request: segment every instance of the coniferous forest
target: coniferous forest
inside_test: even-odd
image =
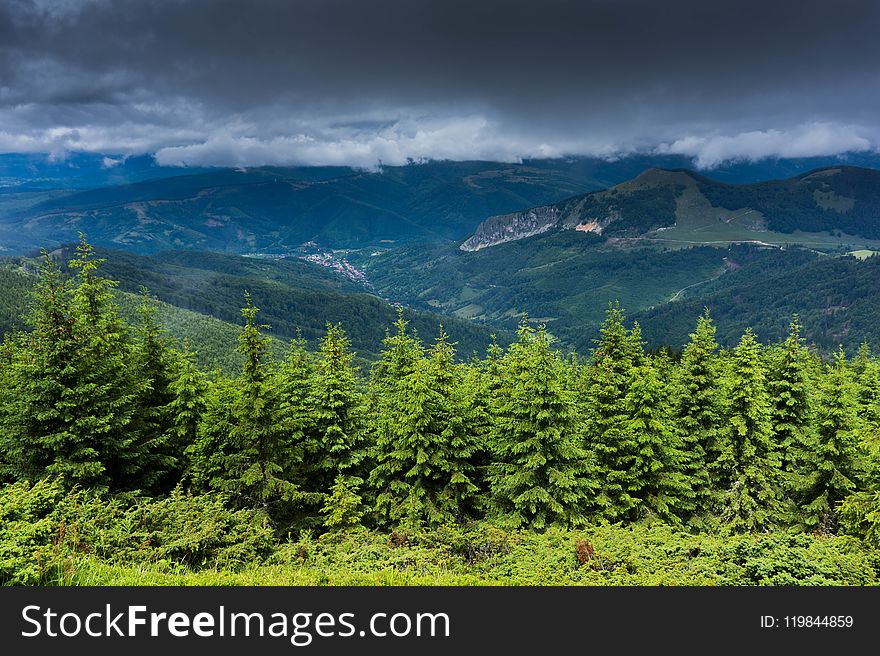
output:
[[[195,344],[173,344],[156,320],[150,297],[145,291],[138,323],[122,319],[92,247],[83,240],[67,268],[45,254],[22,332],[7,334],[0,353],[0,581],[9,584],[181,583],[722,584],[870,584],[880,580],[880,361],[864,344],[855,357],[808,348],[794,315],[785,341],[767,345],[748,329],[733,350],[718,347],[711,315],[693,316],[693,332],[683,350],[646,351],[638,324],[629,324],[619,306],[610,306],[591,354],[563,354],[543,327],[523,318],[516,341],[506,349],[493,344],[482,357],[463,362],[446,334],[416,335],[402,313],[388,331],[380,357],[367,371],[356,369],[344,325],[328,325],[318,352],[309,352],[303,339],[293,340],[284,359],[272,358],[258,308],[244,297],[237,349],[245,364],[235,376],[198,370]]]

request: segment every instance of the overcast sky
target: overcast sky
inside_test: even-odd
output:
[[[521,158],[586,154],[612,157],[634,151],[693,155],[696,165],[708,168],[726,160],[825,155],[880,147],[880,3],[861,0],[741,0],[725,3],[703,0],[207,0],[1,0],[0,5],[0,152],[45,152],[57,157],[76,150],[117,155],[152,153],[162,165],[344,164],[365,167],[434,158],[515,161]]]

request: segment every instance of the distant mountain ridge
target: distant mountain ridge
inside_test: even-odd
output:
[[[14,254],[76,240],[81,231],[96,245],[145,253],[173,249],[221,251],[235,253],[265,252],[286,253],[311,240],[330,248],[386,247],[390,244],[461,242],[489,217],[516,215],[531,208],[554,207],[564,199],[616,186],[652,168],[674,169],[689,165],[690,160],[682,156],[633,155],[609,161],[596,158],[570,158],[524,161],[520,163],[434,161],[367,171],[341,167],[283,167],[184,169],[154,166],[148,158],[104,158],[73,156],[66,162],[42,162],[34,157],[0,154],[0,253]],[[798,175],[822,165],[852,163],[880,167],[880,154],[850,154],[843,161],[835,157],[736,163],[712,171],[712,178],[737,183]],[[658,203],[647,223],[668,221],[674,194],[657,188],[651,193],[597,196],[593,207],[578,208],[604,217],[622,202],[624,215],[639,215],[629,210]],[[553,223],[541,215],[532,220],[534,231]],[[528,233],[527,222],[513,231],[518,235]],[[637,221],[633,229],[646,227]]]
[[[311,240],[334,248],[418,241],[456,241],[470,232],[485,216],[519,209],[603,186],[576,163],[517,165],[481,162],[439,162],[374,171],[263,168],[242,170],[226,169],[94,189],[0,194],[0,250],[17,251],[74,240],[83,231],[96,245],[148,253],[172,249],[234,252],[287,252]]]
[[[460,247],[463,251],[474,251],[553,230],[580,230],[621,238],[650,236],[669,240],[679,234],[694,231],[752,234],[757,241],[762,232],[792,233],[797,231],[815,233],[835,231],[867,239],[880,239],[880,170],[847,166],[837,166],[813,170],[789,179],[736,185],[719,182],[685,169],[649,169],[634,179],[605,190],[580,195],[555,203],[486,219]]]

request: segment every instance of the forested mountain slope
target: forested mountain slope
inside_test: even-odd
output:
[[[759,254],[735,260],[738,268],[713,281],[686,291],[678,301],[632,315],[642,325],[645,337],[654,346],[665,344],[679,346],[685,343],[690,329],[687,317],[708,307],[717,322],[719,341],[731,346],[747,327],[753,327],[763,341],[777,341],[785,335],[792,315],[799,314],[805,339],[829,353],[842,343],[853,353],[864,340],[880,348],[880,255],[866,258],[822,256],[808,251],[792,252],[765,251]]]
[[[776,237],[796,233],[830,233],[868,240],[880,240],[880,170],[846,166],[838,166],[811,171],[794,178],[735,185],[723,183],[684,169],[650,169],[632,180],[605,190],[578,196],[556,203],[506,215],[490,217],[460,246],[464,250],[475,250],[552,230],[582,230],[619,238],[650,237],[662,241],[760,240],[773,242]]]
[[[187,330],[171,329],[172,334],[189,335],[195,349],[220,349],[219,339],[229,337],[229,330],[221,326],[237,326],[242,322],[240,310],[247,292],[261,311],[261,321],[270,326],[269,334],[284,342],[300,335],[315,349],[328,323],[345,322],[354,348],[363,360],[375,359],[385,333],[398,314],[395,306],[354,283],[324,267],[298,259],[261,259],[214,253],[170,252],[144,256],[124,252],[98,249],[106,275],[117,282],[119,291],[137,295],[144,289],[169,306],[159,316],[190,326]],[[428,312],[407,310],[406,315],[415,331],[427,339],[437,334],[441,323],[464,357],[485,352],[495,333],[500,343],[507,343],[512,337],[504,329]],[[25,291],[32,283],[22,272],[34,272],[34,262],[25,258],[7,258],[5,267],[0,267],[0,314],[5,330],[22,324],[16,320],[29,300]],[[73,246],[54,251],[54,256],[64,263],[74,256]],[[223,322],[198,325],[198,316]],[[199,334],[209,340],[210,344],[200,343]]]
[[[434,161],[367,171],[341,167],[281,167],[193,169],[160,167],[142,158],[130,158],[107,168],[101,158],[78,156],[67,162],[41,162],[37,157],[0,156],[0,250],[17,255],[29,249],[75,241],[82,230],[94,244],[146,253],[174,249],[238,252],[286,252],[310,241],[335,248],[395,243],[456,241],[467,238],[488,217],[525,211],[536,206],[552,207],[563,199],[620,184],[637,194],[633,199],[601,194],[578,210],[578,216],[595,215],[600,224],[610,213],[627,210],[615,232],[622,234],[668,222],[670,192],[655,187],[649,195],[637,189],[645,180],[626,183],[648,169],[688,167],[689,158],[669,155],[632,155],[611,161],[587,157],[525,161],[520,163]],[[877,156],[851,154],[847,159],[821,158],[741,162],[710,171],[720,186],[786,177],[819,167],[847,163],[877,166]],[[773,182],[760,197],[771,205],[777,204]],[[853,191],[844,185],[834,196],[848,199]],[[658,216],[644,215],[652,207]],[[825,205],[835,201],[825,194]]]

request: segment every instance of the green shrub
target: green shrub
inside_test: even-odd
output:
[[[25,482],[14,483],[0,489],[0,585],[32,585],[41,583],[53,572],[59,561],[59,540],[64,537],[58,515],[58,505],[65,495],[64,489],[58,481],[42,480],[31,485]]]
[[[761,536],[744,536],[738,539],[731,539],[724,544],[716,555],[724,584],[741,585],[863,585],[877,583],[876,555],[855,540],[845,537],[819,537],[803,534],[797,535],[772,534]]]
[[[22,482],[0,489],[0,583],[16,585],[44,584],[66,580],[80,558],[93,558],[113,564],[154,564],[171,569],[223,568],[232,570],[264,561],[275,547],[274,535],[264,514],[247,510],[229,511],[224,497],[216,494],[192,495],[177,488],[167,498],[132,501],[105,499],[76,490],[67,493],[58,480],[41,480],[32,485]]]
[[[59,483],[45,480],[33,484],[19,483],[0,489],[0,583],[18,585],[71,583],[184,585],[188,584],[419,585],[877,585],[880,572],[880,552],[854,537],[777,533],[744,535],[690,534],[656,521],[566,529],[554,525],[542,533],[522,530],[508,531],[489,522],[392,531],[374,531],[362,527],[342,528],[316,536],[304,530],[296,540],[278,546],[264,515],[247,510],[230,511],[221,495],[192,495],[178,489],[164,499],[131,500],[101,498],[78,491],[66,492]]]
[[[260,512],[248,510],[229,510],[224,497],[217,494],[193,495],[178,488],[166,499],[146,501],[127,510],[125,525],[132,527],[128,542],[130,549],[124,557],[131,562],[170,562],[182,564],[192,568],[219,567],[235,569],[250,563],[262,562],[274,548],[274,536],[267,517]]]
[[[874,548],[880,548],[880,492],[861,491],[851,495],[844,500],[840,507],[840,522],[842,527],[848,534],[859,537]]]

